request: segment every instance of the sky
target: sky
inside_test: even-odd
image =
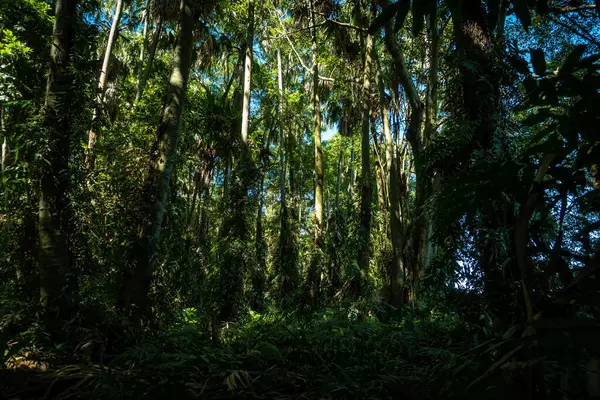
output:
[[[327,130],[323,131],[321,135],[321,137],[322,141],[326,141],[330,140],[337,131],[337,127],[335,124],[331,126],[328,126]]]

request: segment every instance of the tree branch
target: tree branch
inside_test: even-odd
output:
[[[552,13],[560,14],[574,12],[586,10],[592,10],[596,9],[596,5],[594,4],[590,4],[592,5],[573,6],[557,7],[552,7],[548,10]]]

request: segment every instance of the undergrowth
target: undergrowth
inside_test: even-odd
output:
[[[222,327],[218,338],[211,336],[201,324],[188,317],[175,327],[140,341],[114,357],[106,356],[102,363],[75,364],[39,374],[39,384],[13,390],[12,394],[27,397],[113,399],[203,398],[207,399],[240,398],[298,399],[437,398],[441,393],[432,393],[431,371],[472,345],[473,329],[453,317],[430,313],[422,318],[410,316],[399,321],[383,323],[372,317],[363,318],[345,310],[326,310],[314,315],[264,315],[252,314],[245,322]]]
[[[344,309],[328,310],[307,314],[251,314],[241,322],[220,327],[217,337],[192,310],[187,310],[180,322],[169,329],[158,329],[155,334],[141,336],[118,354],[91,358],[84,362],[57,363],[46,370],[17,368],[1,371],[0,395],[6,398],[33,399],[254,399],[486,399],[523,398],[528,370],[536,373],[544,384],[538,387],[551,396],[565,386],[565,372],[557,370],[559,358],[543,345],[544,334],[538,329],[538,336],[522,337],[522,327],[515,326],[503,333],[491,330],[484,317],[478,323],[468,322],[454,314],[431,311],[405,311],[403,317],[382,322],[370,313],[366,315]],[[569,379],[576,381],[579,377],[572,372]],[[78,346],[76,352],[86,346]]]

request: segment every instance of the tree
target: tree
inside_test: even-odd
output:
[[[371,81],[373,42],[372,35],[367,34],[364,55],[363,85],[362,90],[361,142],[361,202],[360,215],[359,238],[358,264],[362,274],[368,277],[369,270],[370,254],[371,214],[372,189],[370,167],[371,169],[370,154],[371,150],[370,143],[370,119],[371,109],[370,105],[371,89]]]
[[[314,220],[314,249],[309,270],[307,282],[310,294],[310,300],[313,307],[317,304],[320,291],[321,277],[323,242],[323,204],[324,180],[323,157],[323,151],[321,139],[321,103],[319,95],[319,65],[318,46],[316,24],[316,13],[314,1],[311,0],[309,13],[312,26],[311,31],[312,79],[313,132],[315,169]]]
[[[160,124],[157,131],[156,140],[150,155],[150,168],[144,189],[144,204],[139,239],[133,254],[133,270],[126,272],[122,286],[120,304],[121,308],[129,311],[134,304],[144,313],[148,305],[148,295],[156,262],[155,255],[160,236],[170,184],[177,153],[181,121],[190,71],[194,44],[193,39],[193,33],[195,17],[195,10],[192,0],[182,0],[180,8],[179,27],[167,97]]]
[[[60,321],[69,314],[70,292],[65,286],[69,278],[72,259],[69,238],[71,230],[69,158],[71,154],[71,142],[73,135],[72,122],[69,110],[70,95],[72,91],[72,77],[69,71],[75,34],[77,0],[58,0],[55,5],[55,18],[50,55],[50,63],[43,114],[46,133],[45,156],[48,164],[43,169],[40,181],[39,219],[38,223],[39,235],[40,298],[42,306],[48,320],[48,326],[52,334],[58,333]]]
[[[95,125],[100,116],[100,112],[103,101],[104,93],[106,89],[107,78],[114,45],[117,37],[117,32],[124,4],[124,0],[117,0],[114,11],[113,19],[108,39],[100,75],[98,86],[98,93],[97,105],[94,109],[92,117],[92,126],[88,135],[88,152],[87,156],[89,164],[93,167],[93,151],[98,139],[98,136]]]

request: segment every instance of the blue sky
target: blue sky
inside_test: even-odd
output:
[[[332,125],[327,128],[327,130],[323,131],[321,135],[322,137],[320,138],[324,141],[330,140],[337,131],[337,127],[336,125]]]

